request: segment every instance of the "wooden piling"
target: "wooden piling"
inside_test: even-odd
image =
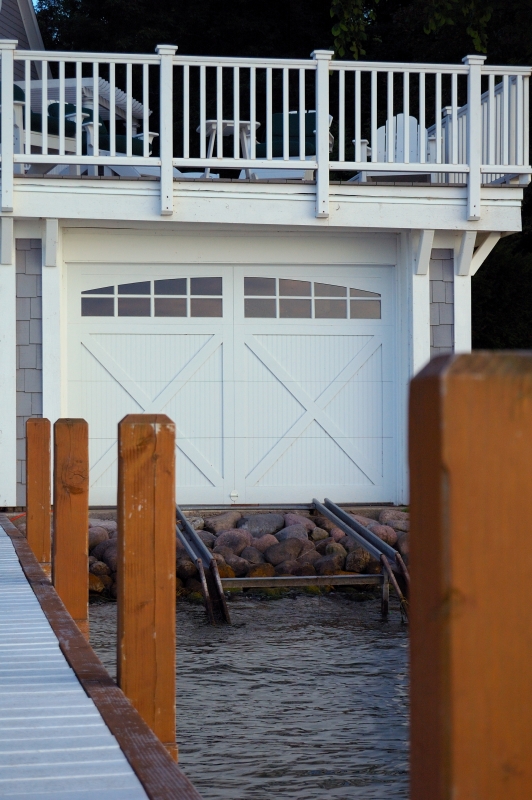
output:
[[[176,546],[175,467],[175,426],[166,415],[128,415],[119,424],[118,447],[118,620],[117,667],[119,686],[173,757],[177,760],[175,724],[175,688],[176,674],[175,651],[175,602],[176,593],[175,568]]]
[[[83,634],[88,638],[89,631],[88,618],[88,503],[89,493],[88,426],[84,419],[59,419],[54,425],[54,464],[53,497],[54,524],[52,576],[54,586],[63,603]]]
[[[26,424],[26,533],[28,544],[44,572],[49,578],[51,574],[51,442],[51,428],[50,421],[45,418],[29,418]]]
[[[522,353],[476,353],[434,359],[412,382],[410,400],[411,555],[411,800],[470,800],[521,800],[529,796],[532,783],[532,699],[530,614],[529,610],[532,555],[528,532],[530,487],[532,479],[532,356]]]

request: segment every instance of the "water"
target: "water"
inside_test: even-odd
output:
[[[293,800],[408,800],[408,709],[407,628],[401,625],[398,608],[392,606],[389,622],[381,621],[377,599],[357,603],[341,592],[323,596],[298,596],[269,601],[241,597],[230,602],[233,627],[207,626],[203,607],[179,603],[177,615],[177,712],[180,765],[206,800],[270,800],[275,797]],[[116,604],[100,603],[90,605],[91,643],[111,674],[115,676]]]

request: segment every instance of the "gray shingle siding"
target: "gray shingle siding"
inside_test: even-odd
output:
[[[432,250],[429,268],[430,290],[430,342],[431,358],[436,356],[453,352],[454,346],[454,255],[452,250],[438,248]]]

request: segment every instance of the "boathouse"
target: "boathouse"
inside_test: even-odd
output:
[[[471,278],[500,238],[520,230],[523,189],[530,177],[528,146],[528,68],[486,65],[484,56],[466,56],[459,65],[341,61],[320,50],[303,60],[190,57],[168,44],[147,55],[43,51],[31,0],[4,0],[0,13],[1,107],[0,392],[0,507],[25,504],[25,422],[31,416],[86,418],[90,428],[91,505],[115,505],[117,422],[128,413],[165,413],[177,424],[177,495],[180,504],[295,503],[328,496],[339,502],[406,502],[406,413],[408,380],[436,354],[471,349]]]

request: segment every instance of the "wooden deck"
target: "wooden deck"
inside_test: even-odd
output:
[[[95,797],[161,800],[201,800],[200,796],[160,742],[111,678],[71,618],[31,551],[26,540],[4,514],[0,514],[0,798],[63,798],[67,800],[89,800]]]

